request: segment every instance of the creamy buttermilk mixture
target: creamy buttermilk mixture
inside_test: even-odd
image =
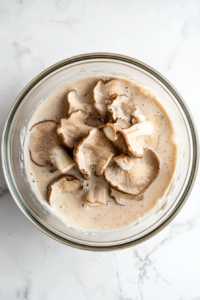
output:
[[[105,78],[93,77],[71,83],[59,89],[42,102],[33,115],[29,123],[25,144],[25,158],[27,175],[30,183],[38,199],[49,207],[51,211],[66,223],[83,228],[95,230],[108,230],[127,226],[153,209],[169,188],[176,166],[177,147],[175,143],[173,127],[165,110],[151,93],[133,82],[118,78]]]

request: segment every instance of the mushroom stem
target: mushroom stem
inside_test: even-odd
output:
[[[53,148],[50,154],[50,159],[51,161],[58,170],[63,174],[67,173],[68,170],[72,168],[75,164],[71,157],[69,155],[62,146],[58,146],[54,148]]]
[[[110,163],[111,159],[113,158],[114,154],[107,153],[103,153],[104,159],[103,157],[101,165],[97,166],[99,165],[96,165],[95,170],[95,175],[98,177],[102,176],[104,171],[109,163]]]
[[[112,159],[118,164],[118,165],[122,170],[126,171],[131,169],[134,163],[134,160],[130,159],[132,158],[126,155],[122,154]]]
[[[105,202],[105,189],[103,185],[101,184],[94,184],[88,191],[85,196],[85,202],[90,206],[99,206],[104,204]]]
[[[147,121],[143,121],[143,122],[135,124],[128,128],[119,130],[119,134],[120,132],[122,134],[124,138],[128,148],[128,152],[132,155],[136,157],[142,157],[144,153],[144,142],[145,142],[143,138],[141,140],[141,137],[149,136],[152,135],[153,131],[153,125],[151,122]]]
[[[115,123],[107,123],[103,129],[104,132],[106,136],[109,140],[114,141],[117,139],[117,131],[119,131],[121,129],[125,129],[130,127],[130,123],[125,120],[118,118]]]
[[[105,134],[107,137],[108,138],[113,141],[117,139],[117,136],[115,128],[111,125],[110,124],[106,124],[106,125],[103,130]]]

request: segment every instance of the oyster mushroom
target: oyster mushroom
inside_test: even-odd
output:
[[[135,157],[142,157],[144,154],[144,146],[146,141],[145,138],[153,134],[153,124],[148,121],[144,121],[140,123],[137,123],[126,129],[121,129],[117,131],[124,137],[124,138],[128,151],[129,154]]]
[[[143,200],[144,196],[144,194],[136,195],[127,194],[116,190],[110,187],[109,192],[110,197],[114,199],[115,200],[117,204],[125,206],[127,203],[127,201],[133,201],[131,200],[139,201]]]
[[[92,102],[84,102],[79,100],[76,90],[71,90],[67,95],[68,111],[68,115],[73,112],[75,111],[82,110],[86,112],[86,113],[91,117],[87,119],[87,125],[96,127],[102,125],[102,122],[99,120],[101,116],[98,113],[94,107],[94,101],[92,98]]]
[[[95,114],[96,112],[95,108],[94,107],[94,103],[88,102],[84,102],[80,101],[78,97],[77,92],[76,90],[70,90],[67,95],[68,111],[68,115],[74,111],[80,110],[80,109],[84,111],[88,114]]]
[[[105,186],[104,188],[103,184],[97,183],[90,187],[85,196],[85,201],[87,205],[92,206],[99,206],[104,204],[105,202]]]
[[[64,174],[75,165],[75,163],[61,144],[56,131],[58,123],[54,121],[50,120],[49,121],[45,121],[37,123],[30,128],[30,156],[32,161],[36,164],[42,167],[46,164],[53,164],[60,172]]]
[[[54,201],[56,201],[62,193],[63,194],[77,194],[82,188],[81,181],[75,177],[71,175],[65,175],[58,178],[57,178],[50,183],[47,188],[47,200],[50,205],[52,205]]]
[[[119,131],[121,129],[125,129],[130,127],[130,123],[120,118],[118,118],[115,123],[108,123],[104,126],[103,130],[106,136],[109,140],[114,141],[117,139],[117,131]]]
[[[132,100],[128,100],[128,97],[125,95],[119,95],[114,99],[113,98],[112,103],[107,106],[107,109],[112,115],[113,120],[115,120],[118,118],[120,118],[130,122],[132,118],[132,115],[136,109],[134,104]]]
[[[90,118],[90,117],[87,113],[82,110],[78,110],[78,111],[73,112],[67,117],[61,119],[59,124],[57,127],[57,133],[59,136],[62,143],[62,144],[71,149],[72,149],[77,142],[82,138],[85,137],[92,128],[94,124],[93,125],[92,118],[90,121],[91,126],[87,125],[88,118],[89,120]]]
[[[107,167],[104,173],[104,177],[107,183],[112,187],[117,190],[128,194],[137,195],[144,193],[156,178],[158,176],[160,163],[158,158],[156,154],[150,149],[146,149],[144,156],[141,158],[131,158],[130,165],[127,169],[129,170],[124,170],[119,166],[117,157],[114,162]]]
[[[102,81],[104,80],[99,80],[93,90],[94,106],[95,108],[101,116],[105,117],[106,115],[107,109],[107,105],[111,103],[111,101],[119,95],[123,94],[124,92],[124,90],[122,86],[120,81],[116,79],[112,79],[107,82]]]
[[[118,132],[123,136],[128,150],[127,152],[132,156],[137,157],[142,157],[144,153],[144,148],[145,144],[156,149],[158,145],[160,132],[161,123],[162,119],[161,117],[156,115],[152,116],[150,121],[146,119],[146,117],[140,113],[138,109],[137,108],[133,115],[132,121],[133,125],[131,127],[123,129],[118,129],[117,133]]]
[[[83,174],[86,179],[90,178],[93,167],[96,176],[101,176],[109,163],[115,154],[115,150],[112,145],[110,141],[108,140],[103,132],[96,128],[94,128],[89,131],[88,136],[84,138],[75,145],[74,152],[74,159],[78,167],[79,171]]]

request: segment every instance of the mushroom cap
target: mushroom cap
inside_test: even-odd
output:
[[[99,115],[100,114],[96,115],[98,114],[89,114],[88,119],[87,117],[86,122],[85,124],[91,127],[103,127],[104,124],[101,119]]]
[[[99,206],[104,204],[105,202],[105,189],[104,185],[100,183],[97,183],[90,187],[85,196],[85,201],[87,205],[92,206]]]
[[[99,121],[100,116],[94,107],[94,101],[91,97],[92,102],[91,100],[89,103],[87,98],[87,103],[85,100],[84,102],[79,100],[76,90],[71,90],[67,95],[68,111],[68,115],[73,112],[76,111],[81,110],[85,111],[89,116],[90,114],[90,118],[87,119],[86,124],[86,125],[94,127],[100,126],[102,124],[100,120]]]
[[[57,133],[59,136],[62,144],[71,149],[75,146],[74,145],[82,138],[85,137],[92,128],[93,127],[86,124],[88,119],[90,119],[89,115],[85,112],[83,110],[79,110],[73,112],[67,117],[61,119],[59,124],[57,127]],[[91,119],[91,123],[92,125],[92,121]]]
[[[131,156],[138,157],[142,157],[144,154],[144,152],[145,138],[153,133],[153,126],[151,122],[147,121],[144,121],[140,123],[137,123],[126,129],[120,129],[118,132],[122,135],[123,135],[128,151],[128,152]]]
[[[101,176],[110,161],[115,154],[115,150],[112,145],[110,141],[108,140],[103,132],[96,128],[94,128],[89,131],[88,136],[84,138],[75,145],[74,152],[74,159],[78,167],[79,171],[83,174],[85,178],[89,179],[91,175],[92,169],[94,166],[96,176]]]
[[[116,190],[110,187],[109,189],[109,193],[110,197],[114,199],[115,200],[117,204],[125,206],[127,203],[127,201],[133,201],[131,200],[139,201],[143,200],[144,196],[144,194],[137,195],[127,194]]]
[[[119,165],[115,161],[107,167],[104,173],[104,177],[106,181],[109,185],[115,189],[129,194],[138,195],[144,193],[154,180],[155,180],[159,173],[160,162],[156,154],[150,149],[146,149],[144,156],[141,158],[130,158],[134,161],[132,168],[126,171],[121,169]]]
[[[30,131],[30,156],[32,161],[36,164],[42,167],[46,164],[53,164],[61,173],[65,174],[69,169],[73,167],[75,163],[64,148],[64,147],[60,145],[60,141],[56,131],[57,129],[57,122],[51,120],[49,121],[45,121],[37,123],[33,125]]]
[[[54,180],[48,185],[47,190],[47,200],[50,205],[51,205],[54,197],[58,198],[61,193],[71,194],[75,194],[81,190],[82,188],[81,181],[75,177],[71,175],[62,175]]]
[[[125,95],[118,95],[114,100],[113,98],[112,103],[107,106],[107,110],[112,114],[113,120],[115,120],[118,118],[124,119],[125,120],[129,122],[131,121],[132,115],[136,109],[134,104],[132,100],[128,100],[128,97]]]
[[[55,147],[60,146],[60,142],[56,131],[58,122],[51,120],[48,121],[44,121],[34,124],[30,130],[30,156],[32,161],[36,164],[42,167],[46,164],[52,163],[50,158],[51,152]]]
[[[118,118],[115,123],[108,123],[104,126],[103,130],[105,134],[108,139],[113,141],[117,139],[117,131],[121,129],[125,129],[130,127],[130,123],[125,120],[124,120],[120,118]]]
[[[112,79],[107,82],[102,81],[104,80],[99,80],[93,90],[94,106],[98,113],[104,117],[105,117],[107,109],[107,105],[110,103],[112,99],[116,98],[116,97],[124,92],[124,90],[122,86],[120,81],[117,79]]]

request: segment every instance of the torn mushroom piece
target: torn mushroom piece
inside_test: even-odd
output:
[[[94,107],[94,101],[92,97],[91,98],[91,102],[84,102],[79,100],[76,90],[71,90],[67,95],[68,111],[68,115],[73,112],[75,111],[82,110],[86,112],[90,117],[87,121],[87,125],[96,127],[101,125],[102,124],[99,120],[100,116]]]
[[[38,124],[33,125],[30,131],[30,152],[31,160],[36,164],[42,167],[46,164],[53,164],[60,172],[64,174],[75,165],[75,163],[61,144],[56,131],[57,129],[57,122],[51,120],[45,121],[37,123]]]
[[[93,167],[96,176],[101,176],[109,163],[115,154],[115,150],[110,141],[108,140],[103,132],[96,128],[94,128],[89,131],[88,136],[84,138],[75,145],[74,152],[74,159],[78,167],[79,171],[83,174],[86,179],[90,179]]]
[[[97,183],[90,187],[90,188],[87,192],[85,196],[85,201],[87,205],[92,206],[99,206],[104,204],[105,202],[105,186],[104,188],[103,184]]]
[[[94,124],[93,123],[91,118],[89,127],[86,123],[90,117],[87,113],[82,110],[78,110],[78,111],[73,112],[68,116],[70,117],[63,118],[61,119],[59,124],[57,128],[57,133],[59,136],[62,143],[62,144],[71,149],[72,149],[77,142],[82,138],[85,137],[92,128]]]
[[[121,169],[119,161],[122,159],[115,158],[115,161],[107,167],[104,173],[104,177],[106,181],[110,186],[119,191],[130,194],[135,195],[143,194],[156,178],[158,176],[160,163],[158,158],[156,154],[150,149],[146,149],[144,156],[141,158],[131,158],[126,161],[129,162],[129,166],[126,165],[126,170]]]
[[[144,154],[144,146],[146,141],[145,138],[153,134],[153,124],[146,120],[140,123],[137,123],[126,129],[122,129],[118,130],[118,131],[124,138],[128,151],[128,152],[131,156],[138,157],[142,157]]]
[[[93,90],[94,106],[95,108],[101,116],[105,117],[106,115],[107,109],[107,105],[111,103],[111,101],[117,97],[119,95],[123,94],[124,92],[124,90],[122,86],[120,81],[116,79],[112,79],[107,82],[102,81],[104,80],[99,80]]]
[[[117,204],[125,206],[126,204],[127,206],[127,201],[133,201],[131,200],[139,201],[143,200],[144,196],[144,194],[137,195],[127,194],[116,190],[110,187],[109,192],[110,197],[114,199],[115,200]]]
[[[47,200],[50,205],[51,205],[57,200],[58,200],[60,195],[63,194],[77,194],[82,188],[81,181],[75,177],[71,175],[65,175],[58,178],[57,178],[50,183],[47,188]]]
[[[104,126],[103,130],[106,136],[109,140],[114,141],[117,139],[117,132],[121,129],[125,129],[130,127],[130,123],[122,119],[118,118],[115,123],[108,123]]]
[[[128,100],[128,97],[125,95],[119,95],[114,99],[113,98],[112,103],[107,106],[107,109],[112,115],[113,120],[115,120],[118,118],[120,118],[130,122],[132,118],[132,115],[136,109],[134,104],[132,100]]]

